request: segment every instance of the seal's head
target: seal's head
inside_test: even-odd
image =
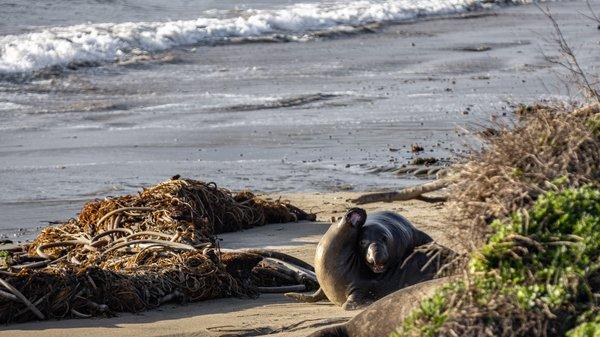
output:
[[[373,224],[370,223],[363,227],[360,234],[359,248],[367,266],[375,273],[379,274],[384,272],[388,269],[390,261],[396,261],[395,257],[393,256],[395,251],[390,249],[390,245],[392,245],[393,237],[387,228],[378,225],[377,223]]]
[[[367,215],[365,210],[360,208],[350,208],[342,218],[338,224],[339,227],[346,229],[350,231],[358,233],[359,231],[366,221]]]

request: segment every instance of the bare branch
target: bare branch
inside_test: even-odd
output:
[[[538,7],[542,12],[550,21],[554,30],[554,43],[557,44],[560,55],[559,59],[552,58],[543,53],[542,54],[547,62],[558,66],[566,70],[568,74],[587,98],[592,100],[596,103],[600,103],[600,94],[596,86],[597,82],[590,79],[589,75],[584,70],[568,42],[561,29],[560,26],[552,14],[548,6],[543,7],[538,4]],[[596,21],[598,19],[588,0],[587,5]]]
[[[447,199],[444,197],[427,197],[422,195],[424,194],[439,190],[448,186],[450,182],[443,179],[430,182],[398,191],[373,193],[360,195],[359,197],[349,200],[350,201],[357,204],[364,204],[378,202],[382,202],[402,201],[414,199],[429,202],[442,202]]]
[[[579,13],[581,14],[585,17],[592,20],[598,22],[596,23],[600,24],[600,18],[598,17],[593,9],[589,0],[586,0],[586,4],[591,15],[587,15],[583,13]]]

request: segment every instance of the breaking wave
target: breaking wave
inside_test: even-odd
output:
[[[266,10],[244,10],[235,17],[225,18],[212,18],[202,17],[192,20],[157,22],[139,22],[86,24],[64,27],[55,27],[20,35],[8,35],[0,37],[0,75],[28,73],[46,68],[95,64],[127,60],[141,55],[168,50],[180,46],[234,42],[269,38],[291,40],[303,40],[311,37],[311,32],[324,31],[343,32],[356,27],[372,24],[410,20],[428,16],[455,14],[486,7],[487,0],[405,0],[369,1],[364,0],[340,3],[314,4],[297,4],[278,9]]]

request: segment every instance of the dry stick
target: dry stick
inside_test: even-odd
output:
[[[306,286],[302,284],[300,285],[281,286],[269,287],[258,287],[259,292],[262,293],[282,293],[293,292],[304,291],[306,290]]]
[[[579,13],[590,19],[597,22],[599,25],[600,23],[600,19],[593,9],[591,5],[590,0],[586,0],[586,4],[591,14],[591,16],[586,15],[583,13]]]
[[[153,208],[147,207],[124,207],[112,211],[104,215],[96,224],[96,228],[100,228],[100,225],[114,214],[126,211],[149,211],[153,210]]]
[[[448,197],[430,197],[421,195],[414,198],[416,200],[425,201],[423,202],[433,203],[444,202],[448,201]]]
[[[281,264],[290,269],[291,269],[296,272],[305,276],[313,281],[318,283],[315,273],[302,267],[293,264],[288,262],[279,260],[274,258],[265,258],[264,260],[268,262],[273,262],[279,264]]]
[[[322,288],[317,289],[314,293],[308,295],[304,294],[291,292],[289,293],[285,293],[284,296],[288,297],[300,302],[313,303],[319,302],[320,301],[324,301],[328,300],[327,297],[322,289]]]
[[[0,284],[1,284],[20,300],[24,304],[40,319],[44,320],[45,316],[26,298],[23,294],[7,282],[4,279],[0,278]]]
[[[588,74],[584,71],[572,49],[568,43],[558,23],[552,14],[548,6],[544,9],[540,4],[538,7],[542,12],[551,22],[553,26],[556,42],[558,45],[560,54],[566,61],[556,61],[546,57],[546,60],[551,63],[556,64],[566,69],[575,79],[585,92],[598,103],[600,103],[600,95],[594,85],[597,83],[592,83],[588,78]]]
[[[414,187],[406,188],[400,191],[384,192],[365,194],[354,199],[350,199],[351,202],[358,204],[363,204],[384,201],[382,202],[403,201],[422,197],[423,194],[439,190],[448,186],[450,182],[444,179],[440,179],[420,185]]]
[[[192,251],[196,251],[196,249],[192,246],[185,244],[161,240],[145,239],[135,240],[127,242],[123,242],[115,245],[104,251],[101,255],[101,257],[112,251],[125,247],[132,245],[138,244],[142,244],[146,243],[151,244],[160,245],[171,248],[176,249]]]
[[[440,256],[441,252],[442,251],[437,251],[427,262],[420,270],[421,272],[425,271],[428,266],[439,256]]]

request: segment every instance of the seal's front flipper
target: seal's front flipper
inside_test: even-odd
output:
[[[320,287],[315,293],[309,295],[298,293],[285,293],[284,296],[295,299],[296,300],[300,302],[314,303],[315,302],[327,300],[327,298],[324,292]]]
[[[367,306],[373,302],[371,299],[369,299],[361,294],[360,292],[355,291],[350,294],[350,295],[342,306],[343,310],[355,310],[363,308]]]

